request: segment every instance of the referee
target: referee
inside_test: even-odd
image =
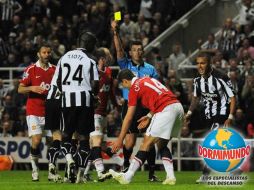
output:
[[[235,111],[236,104],[236,100],[230,79],[224,74],[212,68],[210,57],[207,53],[201,53],[197,56],[196,60],[198,72],[200,76],[194,79],[194,90],[190,107],[185,117],[186,122],[189,121],[193,111],[197,106],[200,98],[204,106],[205,118],[205,123],[206,127],[211,129],[215,129],[222,126],[229,127],[232,123],[233,118],[233,114]],[[211,171],[205,166],[203,170],[203,175],[195,182],[200,183],[205,182],[206,177]]]

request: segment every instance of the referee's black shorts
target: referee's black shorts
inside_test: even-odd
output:
[[[225,122],[228,118],[228,114],[226,115],[218,115],[214,116],[210,119],[206,119],[206,122],[205,123],[207,128],[212,130],[219,127],[223,127]]]
[[[80,135],[87,136],[92,132],[95,131],[94,122],[94,108],[92,107],[79,106],[77,107],[67,107],[62,109],[63,115],[63,127],[62,131],[66,134],[71,135],[75,132],[76,132]]]
[[[61,130],[62,122],[62,117],[61,100],[59,99],[47,99],[45,103],[45,128],[46,130],[50,130],[54,131],[57,130]]]
[[[137,107],[136,105],[136,111],[133,118],[131,125],[128,131],[128,134],[137,133],[135,134],[140,133],[144,133],[146,130],[146,128],[141,130],[140,131],[137,127],[139,123],[136,121],[138,120],[143,116],[144,116],[149,113],[149,109],[147,109],[141,106],[141,103],[138,103]],[[126,99],[123,105],[122,112],[122,120],[123,120],[127,112],[128,108],[128,102]]]

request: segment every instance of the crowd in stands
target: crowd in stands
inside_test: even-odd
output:
[[[70,0],[66,1],[54,0],[0,0],[0,9],[2,17],[0,21],[0,67],[26,67],[37,60],[36,53],[41,44],[46,41],[52,45],[52,63],[56,64],[60,57],[67,51],[76,47],[76,38],[81,30],[88,30],[96,34],[100,46],[108,47],[114,53],[110,28],[110,21],[113,12],[122,11],[122,20],[119,28],[122,41],[127,53],[129,40],[140,39],[145,46],[157,37],[176,20],[198,3],[201,0],[96,0]],[[227,74],[231,79],[237,99],[237,107],[233,126],[247,138],[254,138],[254,71],[253,67],[254,55],[254,26],[253,22],[254,13],[247,14],[251,7],[252,0],[242,0],[242,6],[240,10],[240,19],[235,23],[231,18],[227,18],[218,38],[212,33],[208,35],[207,39],[197,39],[200,50],[208,52],[212,55],[212,63],[215,68]],[[13,80],[12,86],[5,87],[2,79],[8,79],[9,75],[1,72],[0,87],[0,136],[27,136],[27,128],[25,118],[25,107],[26,97],[17,93],[18,79]],[[160,56],[159,49],[154,48],[152,55],[148,61],[155,66],[162,82],[174,92],[187,110],[192,96],[192,81],[182,82],[178,76],[178,66],[187,56],[182,51],[181,43],[176,43],[169,52],[169,56],[165,59]],[[183,127],[182,137],[202,137],[209,129],[202,128],[202,113],[199,109],[194,112],[190,123]],[[117,136],[119,132],[121,123],[120,110],[115,110],[109,107],[108,122],[108,136]],[[182,148],[182,156],[194,155],[192,143],[183,143],[182,147],[189,147],[187,151]],[[116,79],[115,84],[115,90],[119,103],[121,102],[121,92]],[[4,9],[11,9],[12,15],[3,16]],[[15,77],[19,78],[21,73],[16,73]],[[6,8],[8,2],[11,6]],[[203,45],[205,41],[209,43]]]

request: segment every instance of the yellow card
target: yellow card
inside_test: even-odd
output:
[[[119,11],[117,12],[115,12],[114,15],[114,20],[116,21],[120,21],[121,19],[121,12]]]

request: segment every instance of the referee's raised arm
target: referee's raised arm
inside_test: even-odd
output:
[[[124,58],[125,54],[124,49],[122,45],[122,44],[119,34],[119,29],[118,22],[113,20],[111,22],[111,26],[113,34],[113,39],[116,50],[117,56],[117,60],[119,60],[123,58]]]

